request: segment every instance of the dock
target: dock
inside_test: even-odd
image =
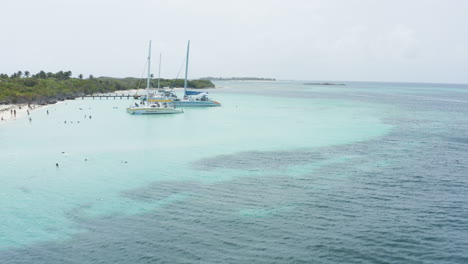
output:
[[[102,95],[85,95],[80,97],[83,99],[87,98],[98,99],[111,99],[113,98],[114,100],[118,98],[123,99],[138,99],[143,96],[142,95],[138,95],[122,94],[106,94]]]

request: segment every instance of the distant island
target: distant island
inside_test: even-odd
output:
[[[204,78],[200,78],[200,80],[219,81],[276,81],[276,79],[274,78],[269,78],[251,77],[229,77],[225,78],[221,77],[202,77]]]
[[[324,82],[326,83],[304,83],[304,85],[341,85],[343,86],[347,84],[339,83],[330,83]]]
[[[146,79],[129,77],[128,78],[96,77],[90,75],[86,78],[80,73],[77,78],[72,78],[72,71],[60,71],[55,73],[42,71],[36,74],[32,74],[28,71],[19,71],[10,75],[0,73],[0,104],[11,104],[24,103],[47,104],[54,103],[61,100],[72,99],[86,95],[98,93],[107,93],[119,90],[128,90],[146,87]],[[209,80],[189,80],[187,86],[194,89],[203,88],[215,88],[215,85]],[[184,79],[160,79],[160,87],[184,87]],[[157,87],[157,80],[151,80],[151,87]]]

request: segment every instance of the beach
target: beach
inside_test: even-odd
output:
[[[58,102],[55,104],[44,105],[32,104],[12,104],[0,105],[0,124],[3,124],[12,121],[18,120],[27,116],[31,114],[32,111],[42,108],[51,107],[49,106],[59,104],[62,102]],[[146,89],[132,89],[128,90],[120,90],[108,93],[97,93],[93,95],[95,96],[118,95],[126,96],[128,95],[132,96],[137,95],[142,95],[146,93]],[[184,88],[174,88],[174,91],[179,91]],[[16,115],[13,113],[16,109]],[[77,97],[78,100],[82,97]],[[66,102],[67,100],[63,101]]]
[[[9,104],[7,105],[0,105],[0,124],[1,124],[19,119],[29,115],[33,111],[40,108],[47,107],[42,105],[30,104],[28,107],[28,104]]]
[[[34,104],[12,104],[0,105],[0,124],[3,124],[12,121],[18,120],[25,117],[29,116],[32,112],[38,109],[45,108],[49,107],[53,105],[59,104],[62,102],[58,102],[55,104],[42,105]],[[132,89],[130,90],[121,90],[110,93],[95,94],[95,96],[114,95],[141,95],[146,91],[143,89]],[[16,110],[16,116],[14,113]]]

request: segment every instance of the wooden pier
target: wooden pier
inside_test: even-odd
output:
[[[118,98],[123,99],[138,99],[142,96],[140,95],[121,94],[112,94],[110,95],[89,95],[81,96],[82,99],[88,98],[97,99],[111,99],[113,98],[114,100]]]

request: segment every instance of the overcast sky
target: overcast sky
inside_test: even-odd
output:
[[[2,0],[0,8],[0,73],[10,74],[19,70],[35,73],[41,70],[55,72],[61,70],[72,70],[74,77],[81,73],[86,75],[124,77],[128,76],[141,77],[144,69],[149,40],[153,40],[153,73],[157,76],[159,53],[162,53],[162,78],[175,78],[185,56],[186,41],[191,39],[191,53],[189,67],[189,78],[208,76],[250,76],[305,80],[432,82],[459,83],[468,83],[468,1],[464,0],[242,0],[229,1],[217,0]]]

